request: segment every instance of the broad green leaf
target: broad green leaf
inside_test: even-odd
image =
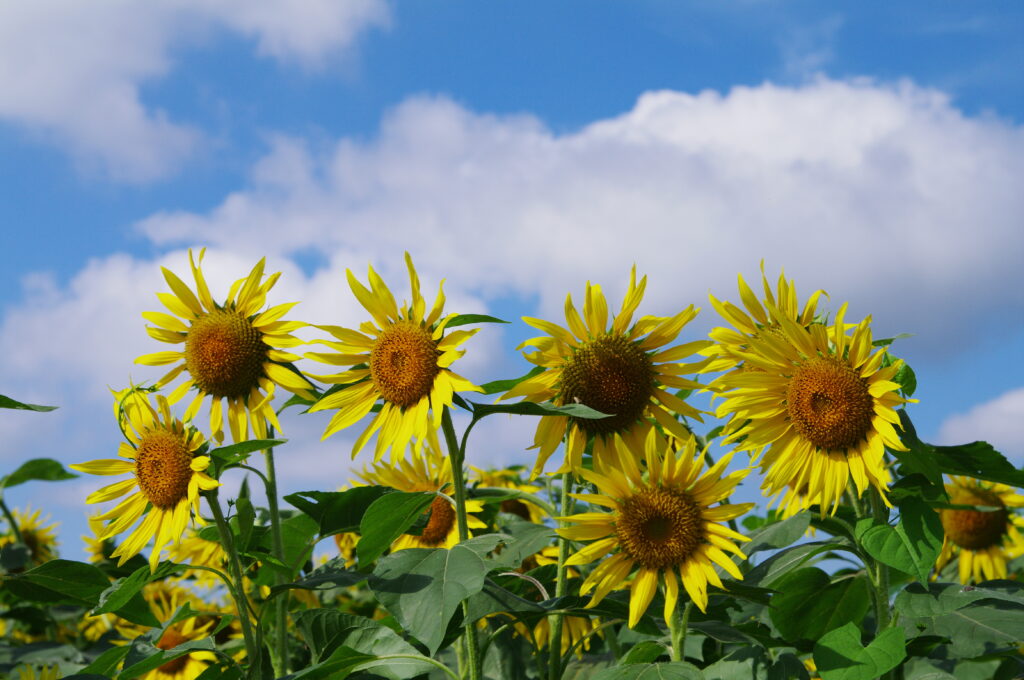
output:
[[[727,643],[737,643],[745,645],[760,645],[760,642],[754,638],[742,632],[730,624],[725,622],[713,620],[708,620],[704,621],[693,621],[689,623],[689,628],[700,632],[720,642]]]
[[[288,680],[342,680],[357,670],[363,668],[365,664],[375,661],[376,657],[358,652],[345,646],[339,646],[327,660],[288,676]]]
[[[810,512],[804,511],[782,521],[770,523],[764,526],[750,535],[751,541],[742,547],[744,554],[749,556],[762,550],[777,549],[787,547],[802,537],[808,528],[810,520]]]
[[[908,398],[912,396],[916,390],[917,384],[916,376],[913,370],[908,364],[904,363],[898,370],[893,377],[893,381],[899,384],[904,395]]]
[[[985,600],[1003,601],[1017,605],[1024,609],[1024,584],[1013,581],[989,581],[977,586],[969,586],[947,583],[910,584],[895,597],[894,607],[901,615],[911,618],[928,618],[946,615],[969,605]]]
[[[363,516],[360,526],[361,537],[356,548],[358,559],[360,566],[370,564],[386,551],[396,539],[415,523],[418,518],[428,509],[433,501],[441,496],[431,492],[394,492],[382,496],[372,503]]]
[[[251,453],[272,448],[285,444],[289,440],[283,439],[255,439],[241,442],[213,449],[207,454],[220,463],[221,468],[247,459]]]
[[[500,534],[504,545],[501,552],[488,559],[488,569],[518,569],[526,558],[537,553],[543,548],[550,544],[554,536],[553,530],[549,527],[528,522],[517,522],[508,527],[509,534]]]
[[[786,640],[808,639],[814,641],[827,633],[848,623],[858,624],[869,610],[871,593],[864,577],[845,578],[832,584],[828,574],[817,568],[812,567],[799,569],[783,576],[772,586],[779,591],[772,599],[770,614],[771,621]]]
[[[563,406],[556,406],[548,401],[540,403],[525,401],[515,403],[489,404],[470,402],[474,420],[493,414],[500,413],[518,415],[547,416],[567,416],[575,418],[598,419],[609,417],[615,414],[605,414],[582,404],[571,404]]]
[[[151,572],[148,564],[139,568],[128,577],[118,579],[102,592],[96,607],[92,611],[93,615],[116,612],[134,622],[145,626],[156,627],[160,625],[146,604],[145,613],[138,613],[136,608],[132,608],[127,617],[121,610],[130,604],[133,599],[140,593],[145,585],[153,581],[162,579],[186,568],[166,561],[160,564],[155,572]],[[145,620],[135,620],[140,617]]]
[[[920,499],[906,498],[900,506],[901,512],[900,522],[894,527],[883,524],[872,524],[870,519],[863,520],[857,524],[857,535],[862,547],[876,560],[906,573],[915,575],[922,582],[926,582],[943,544],[943,529],[938,514]]]
[[[116,646],[107,650],[79,672],[81,675],[95,674],[101,677],[109,677],[114,675],[117,668],[130,650],[129,646],[126,645],[122,646]]]
[[[330,657],[339,647],[343,646],[364,654],[376,656],[399,655],[418,656],[417,650],[389,628],[373,620],[348,614],[332,609],[315,609],[298,612],[294,616],[297,625],[313,656],[313,661],[319,663]],[[434,667],[419,661],[404,659],[400,662],[396,659],[394,664],[384,664],[375,667],[375,674],[394,680],[403,680],[430,672]]]
[[[840,539],[835,538],[825,541],[809,542],[793,546],[782,550],[749,571],[744,577],[744,584],[770,588],[775,588],[774,582],[793,570],[816,558],[821,554],[840,549],[846,543]]]
[[[949,638],[948,654],[955,657],[973,658],[993,651],[1015,649],[1024,638],[1024,607],[1013,603],[996,601],[985,604],[981,603],[969,605],[933,619],[930,626],[923,632]]]
[[[786,652],[778,655],[768,672],[766,680],[810,680],[809,673],[801,660],[794,654]]]
[[[524,612],[538,615],[544,613],[544,608],[535,601],[525,599],[514,593],[502,587],[490,579],[486,579],[481,591],[470,597],[468,601],[468,612],[465,618],[468,622],[472,623],[489,615],[501,612],[517,615]]]
[[[517,378],[493,381],[480,385],[485,395],[495,394],[507,392],[520,383],[545,371],[545,367],[537,366],[524,375]]]
[[[318,529],[316,522],[308,516],[300,513],[282,520],[281,528],[284,562],[290,572],[285,575],[289,578],[293,578],[303,564],[310,559]],[[272,537],[270,532],[266,531],[259,537],[258,546],[266,554],[272,554]]]
[[[53,406],[46,406],[24,403],[15,400],[4,395],[0,395],[0,408],[23,410],[27,410],[39,412],[48,412],[56,409],[59,407]]]
[[[656,661],[660,657],[669,653],[665,645],[650,640],[646,640],[634,645],[620,661],[620,665],[646,664],[650,664]]]
[[[823,680],[875,680],[901,663],[906,656],[904,633],[901,628],[890,628],[883,631],[865,648],[861,642],[861,632],[854,623],[849,623],[844,626],[828,633],[821,638],[815,646],[813,656],[817,669]]]
[[[759,680],[763,678],[762,669],[769,664],[762,649],[741,648],[731,652],[703,670],[703,677],[707,680]]]
[[[95,566],[81,562],[60,559],[52,560],[21,574],[8,575],[4,584],[6,588],[19,597],[29,601],[57,603],[67,603],[90,607],[94,606],[98,603],[100,596],[110,585],[108,578]]]
[[[451,319],[445,326],[446,329],[468,324],[483,323],[494,323],[509,324],[510,322],[491,316],[482,314],[460,314]]]
[[[59,481],[77,478],[78,475],[67,471],[62,464],[55,460],[47,458],[38,458],[27,461],[11,474],[3,478],[0,487],[5,488],[13,487],[32,480],[49,481]]]
[[[213,639],[208,637],[185,642],[169,650],[160,649],[156,645],[163,635],[165,628],[156,628],[134,639],[131,644],[124,660],[124,670],[117,676],[118,680],[129,680],[143,675],[155,669],[168,662],[186,655],[193,651],[213,651],[215,647]]]
[[[384,494],[393,492],[389,487],[377,486],[360,486],[341,492],[303,491],[285,496],[284,500],[313,518],[318,523],[321,536],[328,536],[336,533],[358,531],[363,516],[369,506]]]
[[[593,675],[591,680],[704,680],[705,676],[697,667],[685,662],[671,662],[673,663],[633,664],[605,669]]]
[[[345,557],[335,557],[315,570],[307,576],[294,582],[273,586],[270,592],[275,593],[283,590],[292,589],[321,590],[338,587],[345,587],[355,585],[367,578],[367,574],[349,570],[345,568]]]
[[[369,584],[380,602],[401,624],[405,630],[422,642],[432,654],[436,652],[442,640],[449,621],[460,603],[482,590],[486,569],[483,560],[471,550],[457,545],[451,549],[405,549],[384,557],[378,563]]]

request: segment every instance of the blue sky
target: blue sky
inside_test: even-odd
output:
[[[624,2],[490,3],[299,0],[208,5],[194,0],[109,5],[87,12],[79,3],[51,1],[0,7],[0,216],[5,246],[0,253],[0,393],[62,407],[54,414],[0,413],[4,469],[35,455],[72,462],[110,456],[117,443],[105,386],[157,377],[132,359],[154,349],[138,313],[155,307],[160,265],[186,270],[185,247],[210,246],[211,278],[225,286],[264,255],[285,274],[276,292],[280,300],[303,299],[297,316],[317,323],[358,323],[360,313],[342,285],[345,266],[362,273],[371,260],[402,295],[401,250],[409,249],[430,286],[445,276],[453,308],[504,316],[539,315],[558,320],[565,293],[581,296],[585,280],[603,283],[617,305],[632,263],[651,276],[645,313],[670,313],[691,303],[704,307],[692,337],[717,323],[706,293],[735,300],[735,275],[755,279],[761,258],[772,276],[784,267],[805,294],[821,286],[858,316],[873,314],[878,334],[915,333],[895,347],[918,371],[920,403],[910,410],[922,433],[939,442],[989,438],[1020,466],[1024,461],[1024,310],[1021,176],[1024,171],[1024,7],[1011,3]],[[290,489],[322,488],[324,456],[341,485],[347,477],[348,434],[317,445],[321,422],[312,417],[287,424],[293,453],[283,477]],[[481,381],[520,373],[525,365],[511,349],[531,332],[519,322],[504,330],[486,329],[464,360],[467,373]],[[53,504],[38,485],[11,491],[12,503],[34,500],[63,523],[62,539],[74,557],[91,479],[66,483]],[[526,462],[531,426],[501,421],[488,427],[481,458],[499,463]]]

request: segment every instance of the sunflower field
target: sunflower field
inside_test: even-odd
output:
[[[1010,679],[1024,677],[1024,494],[1024,473],[984,441],[941,447],[920,440],[912,422],[916,376],[895,353],[894,338],[874,338],[870,318],[851,319],[820,290],[802,300],[785,274],[752,288],[739,276],[738,289],[708,300],[719,325],[703,338],[691,330],[701,300],[684,300],[674,317],[644,316],[641,311],[647,280],[632,270],[621,306],[610,306],[600,286],[586,282],[582,300],[566,296],[563,320],[521,319],[539,334],[517,348],[534,368],[521,377],[476,384],[459,374],[458,361],[497,317],[449,312],[443,290],[428,296],[407,253],[409,289],[397,297],[371,265],[365,279],[346,271],[348,286],[367,314],[358,328],[306,323],[293,317],[293,303],[268,306],[268,294],[279,279],[260,262],[226,291],[211,291],[202,269],[203,253],[189,253],[188,274],[163,269],[167,289],[156,293],[163,310],[143,314],[156,349],[134,361],[167,370],[156,383],[119,385],[111,392],[110,457],[64,465],[36,457],[0,477],[0,490],[26,483],[43,487],[82,475],[106,476],[110,482],[87,497],[89,562],[61,559],[43,508],[12,508],[0,497],[4,524],[0,544],[0,675],[20,679],[224,679],[715,680]],[[326,411],[325,440],[350,427],[358,433],[351,455],[372,451],[372,459],[345,486],[280,494],[274,461],[287,453],[287,421]],[[471,437],[479,421],[498,414],[535,423],[532,467],[482,468],[487,442]],[[51,409],[0,396],[5,418],[42,418]],[[741,481],[763,490],[762,504],[731,501]]]

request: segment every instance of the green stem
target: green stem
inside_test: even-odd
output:
[[[460,543],[469,539],[468,518],[466,506],[466,489],[464,473],[465,436],[460,447],[448,407],[444,407],[442,414],[442,427],[450,459],[453,479],[453,497],[455,501],[458,530]],[[482,669],[475,625],[468,620],[469,609],[467,601],[463,601],[462,606],[466,619],[464,623],[464,632],[470,680],[480,680]]]
[[[273,447],[263,450],[266,468],[265,485],[269,508],[274,555],[281,563],[286,563],[285,558],[276,480],[276,473],[273,454]],[[275,600],[275,637],[276,649],[274,670],[277,677],[287,675],[289,671],[287,637],[287,613],[290,593],[286,592]],[[286,575],[275,569],[275,583],[280,586],[286,582]],[[269,437],[273,439],[273,428],[270,428]]]
[[[688,601],[682,609],[676,606],[668,620],[671,638],[671,650],[670,655],[673,662],[683,661],[685,657],[685,653],[684,648],[688,625],[693,603],[692,601]]]
[[[558,611],[549,617],[550,634],[549,639],[549,680],[558,680],[561,674],[561,643],[563,631],[564,614]],[[560,598],[565,595],[567,587],[567,577],[565,563],[568,559],[569,543],[567,539],[559,537],[559,550],[556,581],[555,598]],[[571,512],[570,505],[572,501],[570,494],[573,483],[573,477],[571,472],[562,474],[562,483],[560,501],[560,507],[563,518]],[[559,526],[566,526],[566,521],[559,521]]]
[[[877,631],[880,632],[889,625],[891,618],[889,599],[889,579],[888,566],[880,562],[876,562],[876,575],[874,579],[876,607]],[[873,514],[877,524],[888,524],[889,516],[889,510],[883,502],[876,488],[871,488],[869,493]]]
[[[247,656],[250,661],[250,677],[260,677],[259,668],[261,664],[262,655],[256,642],[249,618],[248,603],[242,590],[243,577],[240,560],[235,545],[233,535],[219,503],[218,491],[215,487],[212,491],[204,492],[214,517],[221,539],[222,544],[228,556],[228,564],[233,582],[228,581],[230,594],[235,601],[246,646]]]
[[[20,543],[24,543],[23,537],[17,522],[4,500],[0,497],[0,507],[9,525],[16,542]]]

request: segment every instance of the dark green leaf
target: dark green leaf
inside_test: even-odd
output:
[[[488,395],[506,392],[520,383],[545,371],[545,367],[536,366],[526,374],[517,378],[493,381],[481,385],[484,394]]]
[[[146,604],[145,610],[140,611],[137,606],[130,608],[128,612],[119,611],[129,605],[146,584],[156,580],[160,580],[185,568],[170,562],[165,561],[160,564],[155,572],[151,572],[149,565],[141,566],[127,578],[118,579],[101,593],[98,603],[92,612],[93,615],[115,612],[136,623],[151,627],[156,627],[160,625]]]
[[[861,632],[854,623],[850,623],[826,634],[815,645],[813,657],[819,673],[823,680],[875,680],[899,665],[906,656],[904,633],[901,628],[890,628],[883,631],[865,648],[861,642]]]
[[[344,646],[339,646],[326,660],[288,676],[288,680],[341,680],[377,658],[373,656],[361,653]]]
[[[251,453],[276,447],[282,445],[289,440],[283,439],[255,439],[241,442],[213,449],[208,453],[211,457],[221,462],[222,467],[230,465],[248,458]]]
[[[908,364],[904,363],[897,371],[893,377],[893,381],[899,384],[904,395],[908,398],[912,396],[916,390],[917,384],[916,376],[913,370]]]
[[[783,548],[792,544],[803,536],[809,526],[810,518],[810,512],[804,511],[782,521],[768,524],[751,534],[751,541],[743,547],[743,552],[748,556],[762,550]]]
[[[136,638],[131,644],[124,660],[124,669],[118,676],[118,680],[130,680],[145,674],[168,662],[186,655],[193,651],[213,651],[215,648],[213,639],[209,637],[185,642],[169,650],[160,649],[156,645],[164,633],[165,628],[152,630]]]
[[[468,613],[465,620],[472,623],[486,616],[500,612],[506,612],[514,615],[521,612],[538,613],[545,611],[537,602],[522,598],[488,579],[480,592],[469,598]]]
[[[771,588],[775,588],[775,581],[779,579],[792,570],[798,568],[822,554],[839,548],[845,543],[840,539],[830,539],[826,541],[808,542],[784,549],[750,570],[744,577],[743,584]]]
[[[130,647],[126,645],[124,646],[116,646],[107,650],[86,667],[81,669],[80,673],[85,675],[90,674],[96,674],[102,677],[114,676],[117,667],[129,652]]]
[[[654,662],[661,656],[668,654],[668,650],[664,645],[653,641],[647,640],[634,645],[620,661],[620,665],[645,664],[650,664]]]
[[[23,543],[8,543],[0,548],[0,567],[6,572],[14,572],[22,570],[31,563],[31,552],[29,547]]]
[[[337,587],[345,587],[354,585],[366,579],[368,575],[358,572],[345,569],[345,557],[336,557],[317,568],[309,575],[295,582],[277,585],[271,588],[272,594],[282,590],[293,589],[319,590]]]
[[[492,316],[480,314],[460,314],[451,319],[445,326],[446,330],[457,326],[479,323],[495,323],[508,324],[509,322]]]
[[[363,516],[369,506],[383,495],[392,491],[390,488],[381,486],[360,486],[340,492],[303,491],[285,496],[284,500],[313,518],[318,523],[321,536],[328,536],[336,533],[358,531]]]
[[[985,600],[1004,601],[1024,608],[1024,584],[1013,581],[989,581],[979,586],[970,586],[947,583],[910,584],[895,598],[894,607],[902,615],[913,619],[942,616],[972,604]]]
[[[90,607],[94,606],[98,603],[100,596],[108,587],[110,583],[107,577],[95,566],[81,562],[60,559],[52,560],[21,574],[8,575],[4,586],[20,598],[36,602],[67,603]]]
[[[776,657],[774,662],[768,672],[766,680],[809,680],[810,676],[802,661],[795,655],[791,653],[782,653]]]
[[[591,680],[703,680],[705,677],[697,667],[685,662],[674,662],[670,663],[642,664],[633,664],[605,669],[593,675]]]
[[[786,640],[807,639],[816,640],[826,633],[848,623],[860,623],[870,606],[870,591],[866,580],[861,576],[842,579],[832,583],[828,574],[816,567],[802,568],[784,575],[772,586],[780,592],[772,598],[770,617],[773,623]]]
[[[77,475],[66,470],[61,463],[55,460],[46,458],[37,458],[25,462],[16,470],[2,480],[0,487],[9,488],[31,480],[52,481],[59,481],[77,478]]]
[[[408,529],[427,509],[438,495],[430,492],[394,492],[380,497],[370,505],[363,516],[360,526],[361,537],[356,548],[359,565],[370,564],[386,551],[394,541]]]
[[[754,648],[745,647],[732,651],[726,656],[707,667],[703,671],[703,677],[707,680],[758,680],[762,678],[761,669],[769,664],[763,650]]]
[[[15,400],[3,395],[0,395],[0,408],[23,410],[27,410],[39,412],[48,412],[56,409],[59,407],[53,406],[46,406],[23,403]]]
[[[508,404],[485,404],[474,402],[470,402],[475,420],[496,413],[501,413],[518,415],[549,416],[553,415],[589,419],[597,419],[609,417],[615,414],[605,414],[582,404],[571,404],[563,406],[556,406],[549,402],[538,403],[525,401]]]
[[[241,492],[235,501],[236,516],[233,519],[235,528],[237,528],[237,536],[236,549],[241,552],[245,552],[249,549],[256,523],[255,511],[249,498],[247,492],[244,496]]]
[[[528,522],[518,522],[507,528],[511,536],[504,534],[499,535],[505,544],[500,553],[491,557],[488,563],[488,569],[518,569],[526,558],[537,553],[543,548],[550,544],[554,536],[553,530],[549,527]]]
[[[920,499],[907,498],[901,506],[901,520],[895,528],[886,524],[873,524],[871,519],[861,520],[857,526],[857,537],[864,550],[876,560],[906,573],[916,575],[919,581],[926,582],[942,546],[943,530],[938,514]]]
[[[401,624],[408,632],[425,644],[431,654],[435,653],[443,637],[448,623],[460,602],[482,590],[486,569],[483,560],[471,550],[457,545],[451,549],[408,549],[396,552],[380,560],[370,581],[370,585],[380,602]]]

